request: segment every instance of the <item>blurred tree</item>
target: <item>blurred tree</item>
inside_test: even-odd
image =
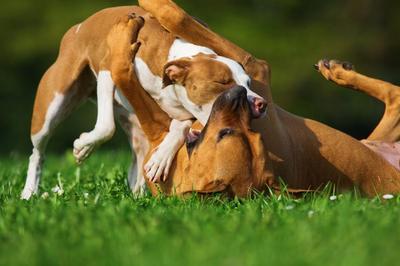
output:
[[[383,106],[374,100],[360,94],[334,86],[325,81],[313,70],[312,65],[319,59],[324,57],[348,60],[354,63],[360,72],[384,79],[399,84],[400,65],[397,61],[400,51],[400,2],[392,0],[347,0],[329,1],[311,0],[307,1],[293,0],[222,0],[184,1],[175,1],[191,14],[206,21],[213,30],[230,39],[260,58],[268,60],[272,67],[273,78],[272,82],[275,101],[288,110],[297,114],[319,120],[360,138],[365,137],[376,124],[380,117]],[[56,57],[60,39],[66,30],[102,8],[114,6],[136,4],[136,1],[74,0],[67,1],[45,0],[20,0],[4,2],[0,11],[2,40],[0,47],[2,54],[2,63],[0,67],[0,81],[2,85],[0,92],[0,126],[1,138],[0,153],[7,154],[12,151],[27,152],[30,147],[29,134],[30,118],[36,87],[43,73],[52,63]],[[95,107],[87,104],[61,126],[50,147],[54,151],[62,151],[72,146],[72,142],[80,133],[91,129],[95,122]],[[120,133],[108,147],[121,147],[127,143]]]

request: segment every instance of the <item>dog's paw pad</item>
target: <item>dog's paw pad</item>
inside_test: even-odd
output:
[[[336,71],[339,70],[345,70],[350,71],[354,70],[354,66],[352,63],[348,62],[343,62],[336,60],[321,59],[318,63],[314,65],[315,69],[319,71],[326,70]]]
[[[344,69],[349,71],[354,70],[354,65],[352,63],[348,62],[344,62],[343,61],[342,66]]]
[[[336,60],[321,59],[314,67],[326,78],[326,79],[334,82],[342,86],[351,86],[350,81],[351,83],[351,78],[354,73],[354,65],[348,62],[343,62]]]

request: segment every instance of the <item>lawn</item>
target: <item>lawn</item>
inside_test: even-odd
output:
[[[398,265],[400,257],[400,199],[396,198],[383,202],[379,199],[367,200],[351,194],[340,195],[335,199],[327,192],[317,195],[308,195],[302,199],[296,200],[285,197],[274,197],[257,196],[248,200],[225,200],[218,197],[199,199],[194,196],[190,199],[164,198],[155,199],[149,196],[139,199],[134,199],[127,188],[125,179],[130,157],[128,153],[99,152],[78,169],[69,153],[63,156],[50,156],[45,168],[41,185],[41,195],[28,202],[19,201],[19,194],[22,188],[27,164],[27,157],[14,155],[10,158],[3,158],[0,162],[0,265],[7,265],[230,265]],[[61,196],[51,190],[57,185],[64,190]]]

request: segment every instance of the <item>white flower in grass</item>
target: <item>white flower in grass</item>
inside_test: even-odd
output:
[[[332,201],[335,201],[339,198],[335,195],[333,195],[328,198]]]
[[[41,196],[42,199],[47,199],[49,197],[49,193],[48,192],[44,192]]]
[[[53,187],[51,191],[54,193],[55,193],[60,196],[63,195],[64,192],[62,188],[59,187],[61,186],[55,185],[57,186]]]
[[[383,194],[383,199],[388,200],[390,200],[394,198],[395,197],[391,194],[385,194],[384,196]]]
[[[60,196],[64,194],[63,186],[61,180],[61,173],[58,173],[57,175],[58,185],[56,185],[56,186],[52,188],[52,192],[58,194],[56,195]]]
[[[84,192],[83,195],[86,200],[89,196],[89,193],[88,192]]]
[[[292,210],[296,207],[293,205],[289,205],[284,208],[287,210]]]
[[[309,210],[308,213],[308,217],[310,218],[314,216],[315,212],[313,210]]]

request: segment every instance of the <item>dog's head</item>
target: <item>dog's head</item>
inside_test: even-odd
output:
[[[244,87],[246,92],[246,98],[250,105],[250,110],[253,118],[258,118],[262,116],[266,113],[267,103],[264,99],[251,90],[251,79],[245,72],[242,66],[233,60],[215,55],[209,54],[199,54],[196,56],[178,59],[165,64],[163,81],[165,87],[173,84],[184,87],[185,93],[183,97],[187,105],[186,108],[189,109],[204,126],[210,114],[212,105],[220,94],[238,85]]]
[[[238,196],[247,196],[252,188],[258,189],[272,184],[274,180],[272,176],[265,171],[265,164],[266,160],[260,134],[253,132],[250,128],[250,123],[252,115],[250,104],[249,105],[246,88],[236,85],[233,89],[227,90],[221,95],[217,99],[214,103],[210,117],[204,129],[199,134],[189,133],[186,145],[189,161],[185,170],[185,176],[195,180],[196,187],[193,189],[203,193],[226,191]]]

